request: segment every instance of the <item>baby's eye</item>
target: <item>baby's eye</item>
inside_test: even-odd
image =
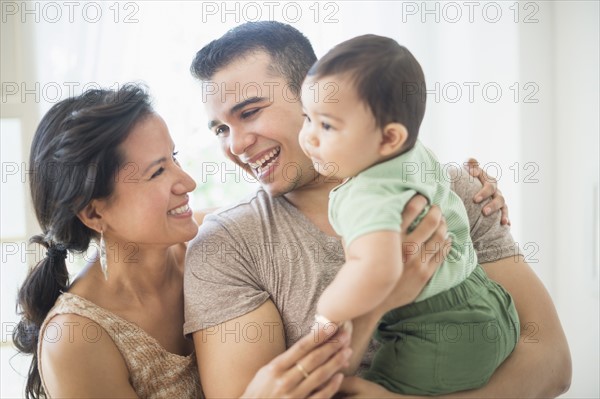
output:
[[[328,124],[324,122],[322,122],[322,124],[321,124],[323,129],[325,130],[329,130],[331,129],[331,125]]]
[[[311,122],[311,120],[308,116],[307,114],[302,114],[302,115],[305,119],[305,121]]]

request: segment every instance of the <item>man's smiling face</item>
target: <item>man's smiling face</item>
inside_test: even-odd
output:
[[[209,121],[209,128],[218,138],[225,154],[237,164],[257,178],[266,191],[272,196],[282,195],[315,180],[317,176],[310,160],[303,152],[298,141],[298,135],[303,123],[302,111],[299,96],[291,88],[284,77],[280,76],[272,67],[271,57],[265,52],[259,51],[250,53],[236,59],[215,73],[210,82],[204,82],[205,87],[211,88],[204,93],[205,107]]]

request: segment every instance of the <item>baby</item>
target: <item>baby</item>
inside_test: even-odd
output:
[[[373,35],[364,35],[339,44],[313,65],[302,86],[302,98],[305,120],[299,139],[304,152],[311,158],[318,172],[345,180],[330,193],[329,219],[336,232],[343,238],[346,261],[333,281],[323,293],[317,305],[318,319],[341,323],[372,311],[389,295],[403,272],[401,234],[401,213],[406,203],[417,193],[424,195],[430,203],[438,205],[444,214],[452,241],[449,255],[414,302],[388,312],[380,322],[375,337],[382,345],[365,377],[399,394],[436,395],[476,388],[485,384],[496,369],[515,347],[519,334],[518,316],[511,297],[503,288],[489,279],[477,261],[469,233],[468,219],[463,203],[450,187],[437,158],[417,138],[425,109],[425,79],[420,65],[408,50],[391,39]]]

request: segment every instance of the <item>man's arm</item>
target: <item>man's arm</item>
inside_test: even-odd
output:
[[[496,371],[486,386],[478,390],[464,392],[456,396],[469,397],[554,397],[568,391],[571,381],[571,359],[567,341],[555,308],[547,290],[534,272],[521,256],[509,257],[482,265],[490,278],[504,287],[513,297],[521,325],[521,337],[513,352]]]
[[[184,285],[186,304],[186,323],[183,330],[193,336],[201,380],[206,397],[306,397],[312,394],[322,397],[331,397],[337,390],[342,380],[341,369],[347,366],[351,353],[349,346],[350,335],[343,332],[327,344],[323,344],[329,336],[323,331],[309,334],[285,351],[284,327],[278,311],[273,303],[260,287],[251,285],[254,278],[248,268],[242,267],[247,261],[241,252],[235,252],[237,247],[223,245],[233,239],[218,223],[204,220],[203,228],[188,247]],[[222,312],[226,307],[233,318],[227,320],[227,313]],[[297,367],[296,362],[300,363],[303,368]],[[219,323],[213,326],[211,320]],[[304,372],[310,373],[306,378]]]
[[[521,256],[509,257],[482,265],[489,277],[504,287],[514,299],[521,325],[521,336],[513,352],[501,365],[492,376],[487,385],[478,389],[442,396],[448,398],[522,398],[527,397],[536,398],[555,397],[567,391],[571,381],[571,358],[567,342],[555,308],[549,295],[542,283]],[[406,397],[389,392],[379,385],[357,378],[348,378],[344,382],[341,390],[351,397]]]
[[[286,351],[281,319],[275,305],[269,300],[257,309],[247,314],[214,327],[199,331],[193,334],[201,380],[205,397],[254,398],[308,397],[310,395],[317,397],[331,397],[337,391],[342,380],[341,369],[348,366],[352,350],[348,348],[350,337],[348,332],[341,332],[328,340],[330,333],[324,330],[312,331]]]
[[[473,205],[473,198],[481,193],[482,187],[478,180],[473,180],[459,170],[453,181],[453,189],[461,198],[465,204],[470,221],[471,231],[474,246],[477,250],[479,260],[491,279],[503,286],[512,296],[518,313],[521,327],[521,338],[513,352],[496,371],[486,386],[480,389],[454,394],[458,397],[542,397],[557,396],[565,392],[571,384],[571,360],[568,345],[555,308],[550,297],[542,283],[522,257],[515,254],[514,243],[507,227],[499,225],[503,213],[497,212],[485,217],[480,210],[491,203],[488,199]],[[384,397],[397,397],[378,385],[356,378],[345,380],[342,390],[351,396]],[[489,190],[489,179],[485,178],[484,189]],[[493,206],[501,207],[502,199]]]
[[[482,201],[474,206],[473,198],[477,196],[481,187],[478,180],[474,182],[464,173],[463,178],[456,180],[453,187],[465,204],[470,221],[472,240],[478,254],[479,261],[491,279],[503,286],[512,296],[518,313],[521,327],[521,338],[513,352],[497,370],[487,385],[479,390],[461,393],[462,397],[469,394],[475,397],[512,397],[531,397],[556,396],[568,389],[571,379],[571,361],[568,345],[554,305],[547,291],[537,276],[515,249],[515,244],[506,225],[501,226],[501,217],[507,216],[498,212],[488,217],[482,215],[481,208],[485,209],[493,201]],[[488,177],[476,171],[478,178],[483,176],[484,184],[493,181]]]
[[[194,333],[193,337],[203,391],[207,398],[220,397],[234,398],[240,397],[258,370],[278,355],[285,351],[285,341],[282,321],[276,308],[271,300],[267,300],[263,305],[244,315],[215,326]]]

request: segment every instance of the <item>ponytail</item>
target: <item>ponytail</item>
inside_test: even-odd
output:
[[[37,348],[40,337],[40,328],[47,315],[60,295],[67,290],[69,283],[69,276],[66,264],[67,249],[64,245],[47,242],[43,235],[37,235],[31,238],[30,243],[40,244],[48,250],[46,255],[29,273],[19,291],[17,306],[21,319],[13,333],[13,341],[17,349],[22,353],[33,355],[25,390],[26,398],[36,398],[45,397],[38,367],[38,357]]]
[[[40,244],[47,249],[47,254],[29,273],[18,293],[17,311],[22,318],[13,334],[13,341],[20,352],[33,355],[26,386],[26,398],[46,397],[38,368],[39,354],[37,350],[41,326],[57,299],[69,286],[69,276],[65,260],[68,251],[80,253],[86,250],[97,233],[83,224],[77,215],[95,198],[109,198],[114,189],[114,177],[123,161],[120,146],[138,121],[153,112],[148,95],[143,86],[127,84],[116,91],[99,89],[88,90],[82,95],[57,102],[42,118],[33,139],[30,154],[30,190],[37,219],[44,234],[32,237],[30,243]]]

